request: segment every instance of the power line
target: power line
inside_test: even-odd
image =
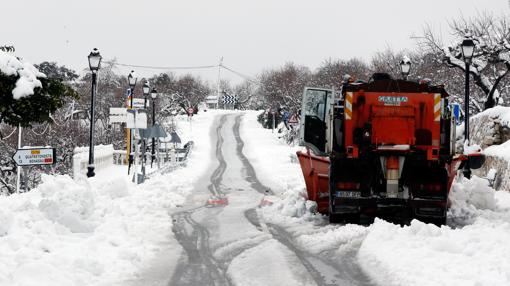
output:
[[[230,68],[225,66],[226,65],[221,65],[221,67],[241,77],[251,82],[257,84],[261,84],[258,81],[249,76],[245,75]]]
[[[223,68],[252,83],[256,84],[260,84],[258,81],[251,77],[243,74],[228,67],[222,64],[216,65],[212,65],[190,66],[155,66],[137,65],[127,64],[110,61],[105,61],[105,63],[114,65],[115,66],[119,66],[135,68],[140,68],[158,70],[184,70],[203,69],[207,69],[214,68],[218,67]]]
[[[218,67],[218,65],[213,65],[193,66],[166,66],[168,67],[162,66],[152,66],[138,65],[126,64],[109,61],[105,61],[105,63],[120,66],[138,68],[154,69],[161,70],[178,70],[199,69],[205,69]]]

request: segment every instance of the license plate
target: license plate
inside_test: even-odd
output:
[[[343,198],[357,198],[361,196],[361,193],[356,191],[337,191],[336,193],[336,197]]]

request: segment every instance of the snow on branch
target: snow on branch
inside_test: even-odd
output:
[[[10,54],[0,50],[0,71],[8,76],[19,76],[19,78],[17,79],[15,88],[11,91],[14,99],[19,99],[23,97],[29,96],[34,94],[34,89],[37,87],[42,87],[41,82],[36,78],[45,78],[46,75],[38,71],[32,64],[25,62]]]

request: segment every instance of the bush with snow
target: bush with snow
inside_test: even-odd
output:
[[[0,51],[0,72],[1,72],[8,76],[18,76],[15,87],[12,91],[12,95],[15,99],[19,99],[23,97],[29,96],[34,94],[34,89],[37,87],[41,88],[43,83],[37,78],[44,78],[47,76],[40,72],[30,63],[24,62],[13,55],[4,51]]]

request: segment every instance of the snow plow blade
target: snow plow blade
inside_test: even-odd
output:
[[[307,191],[308,199],[316,202],[318,212],[324,214],[328,214],[329,202],[329,168],[330,162],[328,158],[317,156],[308,152],[297,151],[296,154],[299,160],[305,181]]]

